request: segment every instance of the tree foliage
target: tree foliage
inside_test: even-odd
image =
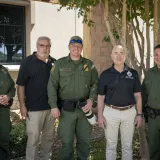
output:
[[[68,9],[76,9],[78,10],[78,14],[79,16],[83,16],[83,23],[87,23],[89,26],[93,26],[95,24],[94,23],[87,14],[91,12],[91,8],[97,5],[97,4],[101,4],[103,6],[104,10],[104,20],[106,25],[106,29],[109,34],[109,36],[104,36],[104,40],[107,42],[111,42],[113,46],[114,45],[118,43],[120,43],[128,48],[127,54],[129,64],[138,70],[141,76],[143,70],[144,74],[146,72],[144,71],[150,67],[150,46],[147,50],[147,53],[145,53],[146,42],[148,47],[152,42],[150,40],[150,33],[149,35],[150,30],[154,28],[155,24],[154,19],[155,19],[154,14],[154,5],[157,1],[149,0],[60,0],[60,4],[62,5],[60,9],[65,6]],[[135,54],[134,46],[134,43],[137,43],[138,47],[139,56],[139,60]],[[144,34],[144,29],[147,25],[149,29],[147,29],[148,36]],[[156,32],[158,32],[158,26],[157,24],[155,28]],[[143,27],[140,23],[139,18],[143,23]],[[157,44],[159,40],[156,40],[155,44]],[[133,39],[133,34],[135,37],[135,39]],[[126,6],[124,10],[124,5],[126,5]],[[147,6],[148,10],[145,10]],[[155,22],[159,23],[160,25],[160,22]],[[125,17],[124,15],[125,12]],[[154,34],[157,35],[159,34]]]

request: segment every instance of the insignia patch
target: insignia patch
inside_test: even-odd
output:
[[[83,67],[84,71],[89,71],[88,66],[89,65],[84,65]]]
[[[52,66],[51,71],[52,73],[54,70],[54,66]]]
[[[71,68],[60,68],[60,71],[71,71]]]
[[[128,70],[127,74],[130,78],[132,75],[133,74],[129,71]]]
[[[129,71],[128,70],[126,78],[130,79],[134,79],[131,72]]]

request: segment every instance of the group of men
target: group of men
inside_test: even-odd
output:
[[[93,118],[92,108],[97,100],[98,116],[98,125],[104,129],[107,141],[106,152],[106,160],[116,160],[116,152],[118,133],[120,129],[122,148],[122,160],[132,160],[132,143],[135,125],[138,129],[142,125],[143,115],[142,108],[147,108],[148,125],[149,147],[151,160],[160,160],[160,126],[159,122],[160,116],[160,100],[159,96],[160,90],[160,44],[154,48],[154,59],[156,65],[147,72],[142,87],[140,81],[137,71],[129,67],[125,63],[126,56],[125,49],[120,45],[114,46],[111,55],[113,61],[113,65],[102,73],[99,80],[97,71],[92,61],[81,56],[83,45],[82,39],[78,36],[72,36],[68,44],[69,52],[68,56],[56,60],[50,56],[51,40],[47,37],[39,37],[37,41],[37,51],[23,60],[21,64],[17,80],[17,90],[20,106],[21,116],[26,119],[26,130],[28,137],[26,152],[26,160],[47,160],[51,159],[54,133],[55,129],[55,119],[59,118],[58,134],[61,140],[62,144],[60,156],[61,160],[74,160],[74,146],[73,146],[75,135],[76,137],[77,160],[87,160],[90,152],[90,138],[92,130],[92,126],[89,119]],[[4,66],[0,66],[0,76],[1,80],[0,87],[0,160],[9,160],[9,155],[8,151],[9,141],[10,126],[9,115],[9,107],[11,106],[15,91],[14,83]],[[150,114],[151,112],[155,114]]]

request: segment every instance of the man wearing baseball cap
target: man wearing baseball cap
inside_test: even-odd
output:
[[[62,141],[62,147],[60,157],[61,155],[61,160],[70,160],[74,159],[74,149],[73,147],[74,137],[76,134],[77,144],[76,148],[77,150],[77,159],[82,160],[87,160],[90,152],[90,147],[89,143],[92,130],[92,126],[88,121],[84,113],[91,111],[93,103],[97,97],[97,92],[98,74],[96,69],[91,61],[81,56],[81,54],[83,47],[83,43],[82,39],[78,36],[74,36],[70,39],[68,48],[70,52],[68,56],[62,58],[57,61],[52,69],[48,85],[48,91],[49,103],[52,109],[51,113],[54,118],[59,118],[59,126],[58,133]],[[58,107],[61,107],[61,112],[60,110]]]

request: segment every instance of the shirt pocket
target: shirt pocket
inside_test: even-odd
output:
[[[87,71],[85,71],[81,73],[81,82],[83,82],[85,87],[86,87],[90,88],[91,84],[91,72]]]
[[[150,80],[146,80],[145,83],[147,90],[148,93],[150,93],[152,89],[153,85],[152,86],[152,81]]]
[[[69,85],[69,83],[73,83],[72,82],[73,73],[68,71],[61,71],[60,74],[60,87],[62,88]]]

